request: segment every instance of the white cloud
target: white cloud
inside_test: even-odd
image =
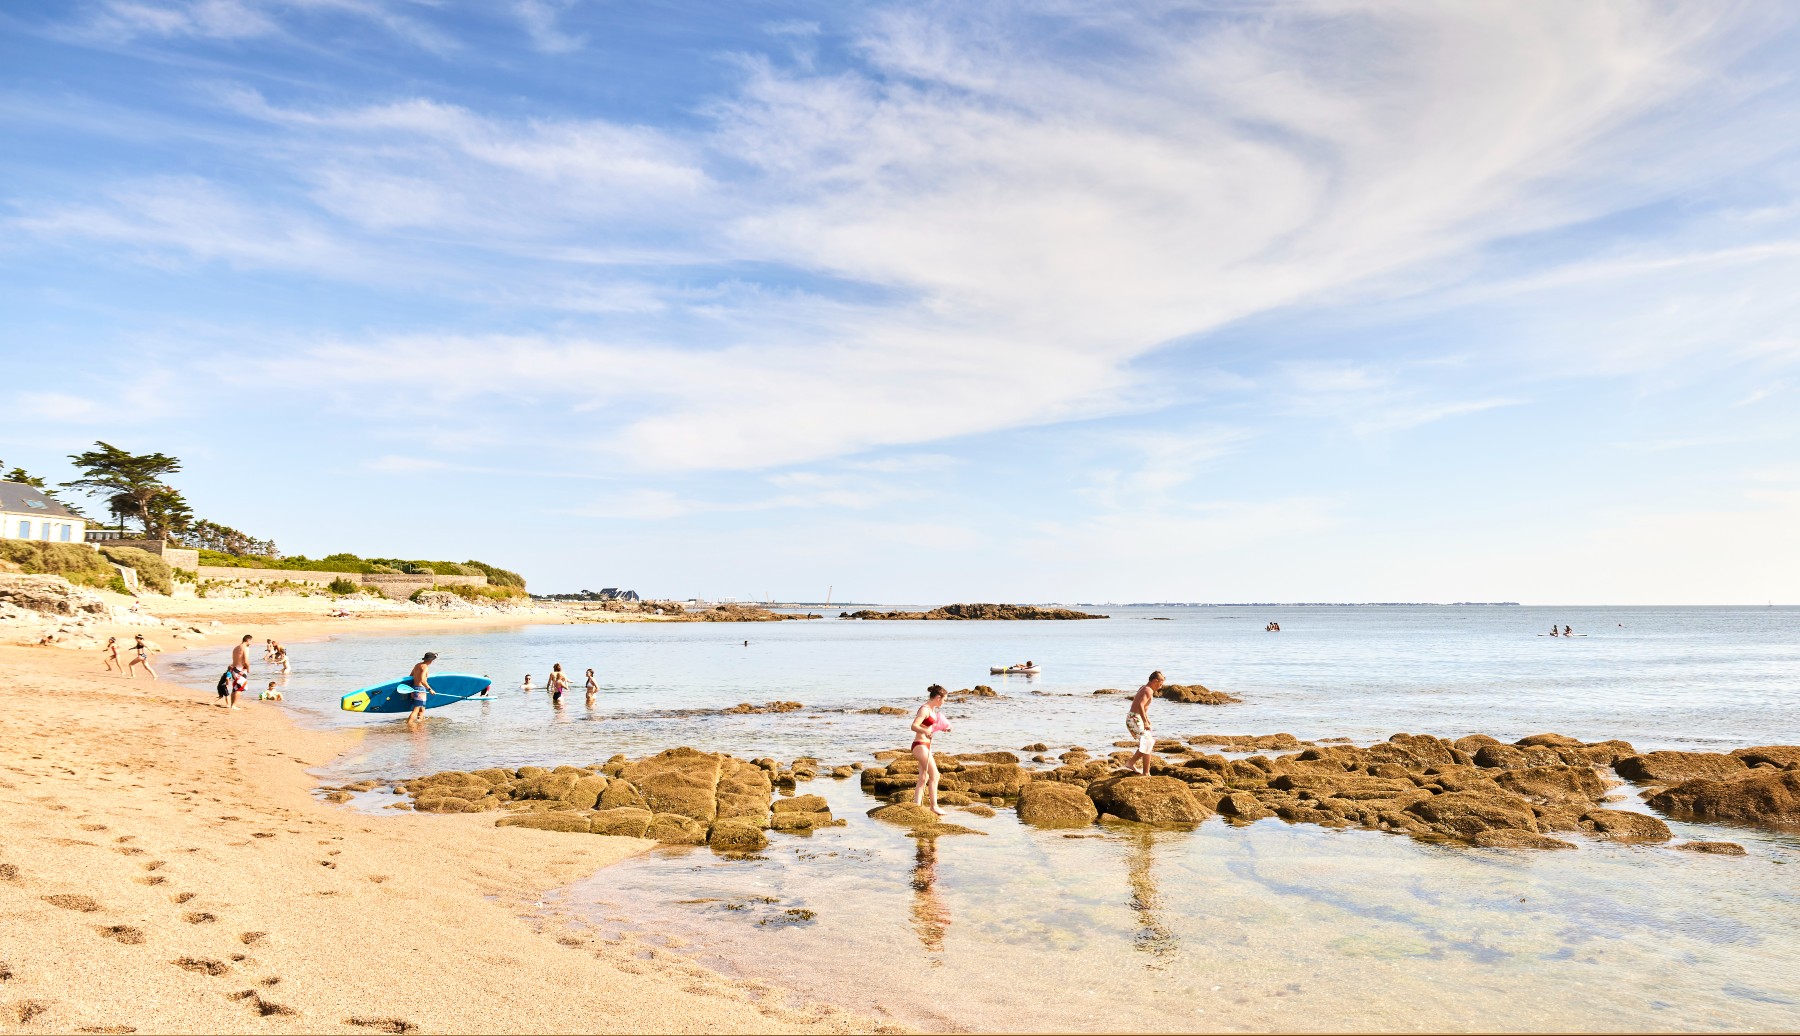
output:
[[[457,49],[452,38],[395,10],[395,5],[378,0],[101,0],[78,29],[79,35],[125,43],[141,37],[182,38],[231,41],[288,34],[290,22],[301,16],[342,15],[382,27],[393,37],[438,54]]]
[[[568,53],[581,49],[586,43],[585,38],[565,32],[558,23],[559,17],[573,5],[574,0],[515,0],[514,9],[535,49],[545,53],[556,54]]]

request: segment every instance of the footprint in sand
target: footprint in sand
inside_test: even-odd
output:
[[[398,1018],[373,1018],[354,1016],[344,1020],[345,1024],[372,1029],[382,1032],[398,1034],[412,1033],[418,1031],[418,1026],[406,1020]]]
[[[201,911],[193,911],[183,915],[183,920],[191,924],[202,924],[217,922],[217,917],[212,913]]]
[[[167,877],[155,874],[136,879],[138,882],[152,886],[164,884],[168,881]]]
[[[148,871],[155,871],[160,869],[166,865],[166,861],[154,860],[143,863],[144,869]]]
[[[74,894],[57,894],[43,897],[44,901],[61,908],[83,912],[95,912],[101,909],[99,903],[89,896]]]
[[[189,957],[183,957],[171,962],[176,966],[186,970],[204,974],[215,977],[227,974],[232,969],[226,964],[217,960]]]
[[[0,960],[0,983],[9,981],[14,977],[14,973],[9,963],[4,960]]]
[[[142,930],[135,927],[123,925],[102,926],[96,929],[101,936],[128,945],[139,945],[146,942],[146,935]]]
[[[298,1013],[293,1008],[266,1000],[256,989],[247,989],[237,993],[229,994],[228,998],[234,1001],[247,1003],[251,1007],[262,1017],[281,1016],[291,1016]]]
[[[101,1034],[128,1034],[137,1032],[136,1027],[127,1025],[101,1025],[99,1026],[85,1026],[77,1028],[75,1032]]]
[[[177,904],[185,904],[194,898],[198,894],[191,892],[181,892],[171,897],[172,901]]]
[[[21,873],[16,865],[9,863],[0,863],[0,881],[5,881],[10,883],[19,881],[21,877]]]
[[[18,1002],[12,1006],[12,1013],[19,1024],[26,1024],[49,1011],[50,1005],[44,1001],[33,999],[26,999]]]
[[[245,932],[240,935],[240,941],[247,946],[254,946],[258,944],[266,938],[268,933],[260,931],[254,931],[250,932]]]

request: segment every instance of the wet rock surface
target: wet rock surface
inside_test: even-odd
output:
[[[1651,846],[1671,844],[1673,833],[1661,817],[1636,809],[1618,809],[1616,772],[1653,786],[1642,794],[1649,807],[1674,819],[1800,828],[1800,746],[1760,746],[1729,753],[1639,752],[1623,741],[1586,742],[1559,734],[1539,734],[1508,744],[1482,734],[1452,740],[1404,732],[1372,745],[1301,741],[1289,735],[1202,735],[1162,740],[1148,776],[1124,769],[1130,744],[1103,757],[1074,745],[1053,764],[1026,766],[1013,751],[938,755],[940,807],[991,818],[997,808],[1014,808],[1019,821],[1035,827],[1074,829],[1107,823],[1190,829],[1216,815],[1232,825],[1271,820],[1383,831],[1432,841],[1507,850],[1572,849],[1571,836]],[[827,767],[815,758],[752,760],[678,747],[634,761],[618,756],[591,766],[526,767],[431,774],[394,786],[412,797],[398,807],[441,813],[500,811],[496,824],[557,832],[641,837],[673,845],[709,845],[721,854],[753,853],[767,846],[770,833],[802,837],[842,823],[821,795],[792,793],[795,782],[818,775],[858,776],[863,791],[881,800],[867,815],[923,838],[978,832],[912,802],[920,764],[900,749],[876,752],[876,763]],[[1688,852],[1733,855],[1745,852],[1736,842],[1693,840],[1671,846]],[[372,791],[373,781],[331,791]],[[1203,747],[1218,747],[1242,758],[1204,752]]]
[[[1182,703],[1191,704],[1221,705],[1242,702],[1241,698],[1222,692],[1213,691],[1199,684],[1181,685],[1169,684],[1160,689],[1157,696],[1166,700]]]

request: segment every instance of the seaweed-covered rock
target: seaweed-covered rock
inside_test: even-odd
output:
[[[653,815],[646,809],[625,807],[595,811],[591,816],[590,831],[595,834],[634,837],[644,837]]]
[[[1789,826],[1800,826],[1800,769],[1771,770],[1766,768],[1751,771],[1733,780],[1694,779],[1663,790],[1647,800],[1651,807],[1673,816],[1689,819]]]
[[[1159,697],[1176,702],[1194,704],[1218,705],[1241,702],[1242,699],[1226,693],[1213,691],[1199,684],[1185,685],[1168,684],[1161,688],[1157,693]]]
[[[707,828],[691,818],[671,813],[660,813],[653,816],[642,836],[665,844],[678,845],[698,845],[707,843]]]
[[[1100,812],[1125,820],[1158,825],[1192,825],[1202,822],[1212,811],[1192,794],[1185,783],[1167,776],[1123,776],[1102,779],[1089,785],[1087,791]]]
[[[1747,768],[1742,758],[1730,754],[1673,751],[1658,751],[1626,757],[1615,762],[1615,770],[1623,777],[1636,783],[1673,784],[1700,778],[1729,779],[1743,775]]]
[[[1634,812],[1604,809],[1595,809],[1586,812],[1581,818],[1582,826],[1599,835],[1618,841],[1651,842],[1667,842],[1672,836],[1667,824],[1655,817]]]
[[[1779,768],[1800,765],[1800,746],[1773,745],[1736,749],[1729,754],[1739,758],[1748,766],[1770,765]]]
[[[1583,801],[1596,801],[1605,793],[1605,784],[1590,765],[1574,766],[1559,764],[1551,766],[1538,766],[1504,770],[1493,778],[1500,787],[1525,797],[1548,801],[1578,800]]]
[[[788,798],[777,798],[773,804],[773,812],[777,814],[786,813],[806,813],[829,812],[829,804],[819,795],[801,795]]]
[[[641,792],[647,805],[655,812],[676,813],[710,825],[717,815],[716,792],[720,775],[721,760],[718,756],[684,747],[665,751],[649,758],[624,765],[620,777]]]
[[[421,812],[446,813],[463,813],[488,811],[497,807],[498,801],[489,796],[474,800],[445,795],[426,794],[415,797],[413,804],[415,810]]]
[[[810,832],[823,821],[829,823],[830,813],[796,812],[777,812],[772,815],[770,826],[772,830],[786,832]]]
[[[972,764],[986,764],[1007,763],[1016,764],[1021,761],[1015,753],[1004,751],[993,751],[995,752],[957,754],[954,759],[965,768]]]
[[[720,820],[731,819],[745,819],[765,828],[770,822],[770,800],[774,785],[768,772],[750,763],[730,757],[722,757],[719,763],[719,775],[716,787],[716,818]]]
[[[597,774],[578,778],[562,799],[577,809],[587,810],[595,808],[601,795],[610,783],[607,777]]]
[[[1438,831],[1465,839],[1472,839],[1483,831],[1511,829],[1537,833],[1536,819],[1528,804],[1515,796],[1488,794],[1477,792],[1448,792],[1428,797],[1408,805],[1405,811],[1425,821]]]
[[[1675,849],[1705,854],[1733,856],[1743,856],[1747,854],[1743,846],[1737,843],[1721,841],[1691,841],[1671,846]]]
[[[907,826],[927,825],[940,823],[941,819],[926,806],[907,801],[885,805],[869,810],[867,815],[875,820]]]
[[[1479,832],[1470,840],[1473,845],[1484,848],[1508,848],[1541,850],[1568,849],[1577,848],[1572,843],[1540,834],[1514,829],[1493,829]]]
[[[767,847],[767,838],[761,825],[753,820],[741,818],[725,818],[712,824],[708,836],[708,844],[717,852],[752,852]]]
[[[546,773],[521,780],[513,789],[513,798],[525,800],[565,800],[573,789],[578,777],[572,773]]]
[[[623,779],[608,781],[599,795],[596,806],[601,809],[635,808],[648,809],[649,804],[642,792]]]
[[[1098,811],[1092,799],[1081,789],[1071,784],[1049,781],[1032,781],[1020,789],[1017,810],[1020,821],[1034,826],[1054,828],[1089,826],[1097,819]]]
[[[586,833],[590,831],[590,821],[586,814],[570,811],[532,812],[515,814],[502,818],[496,822],[496,827],[518,827],[568,833]]]

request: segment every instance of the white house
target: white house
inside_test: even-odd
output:
[[[86,522],[62,504],[35,488],[22,483],[0,482],[0,538],[36,540],[84,545]]]

